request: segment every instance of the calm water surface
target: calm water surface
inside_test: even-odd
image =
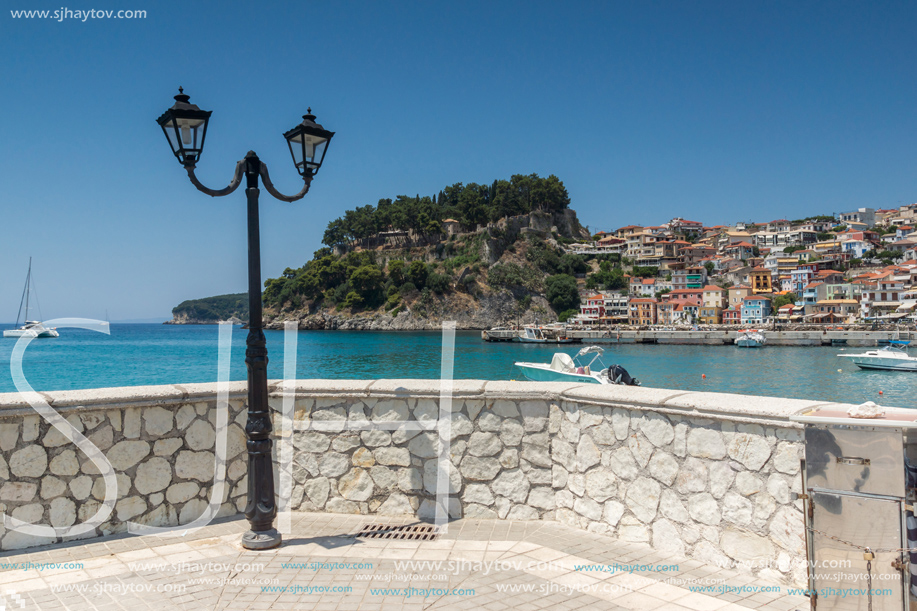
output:
[[[857,403],[870,400],[889,406],[917,407],[917,399],[911,391],[917,374],[861,371],[836,355],[843,352],[858,352],[863,348],[767,346],[761,349],[742,349],[734,347],[606,344],[606,364],[620,363],[646,387],[697,390]],[[36,391],[216,381],[218,328],[214,326],[132,325],[112,324],[110,336],[77,329],[62,329],[60,338],[33,341],[27,350],[23,370]],[[441,335],[436,332],[387,332],[303,331],[298,336],[297,377],[338,379],[439,378]],[[523,379],[513,361],[549,362],[558,347],[505,343],[484,343],[479,332],[457,332],[454,378],[496,380]],[[283,365],[283,331],[267,331],[270,378],[281,378]],[[0,392],[15,392],[9,368],[14,339],[1,338],[0,343]],[[232,380],[245,380],[244,354],[246,330],[233,328]],[[561,346],[560,350],[574,355],[578,347]]]

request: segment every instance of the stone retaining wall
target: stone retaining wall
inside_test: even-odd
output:
[[[117,500],[112,516],[98,528],[80,538],[126,532],[128,521],[155,526],[186,524],[202,514],[209,502],[215,465],[215,384],[197,384],[184,387],[166,386],[41,393],[43,398],[108,457],[117,475]],[[105,496],[105,482],[93,462],[14,393],[0,394],[0,511],[22,521],[62,528],[81,523],[98,511]],[[244,383],[233,383],[229,411],[226,470],[228,483],[218,516],[232,515],[244,509],[246,486]],[[8,530],[0,522],[0,549],[8,550],[52,543],[58,540]]]
[[[503,519],[549,519],[712,563],[731,563],[764,576],[800,582],[805,568],[792,562],[805,555],[799,465],[801,430],[786,417],[820,405],[815,402],[657,389],[514,382],[455,381],[451,406],[448,471],[451,515]],[[433,517],[440,444],[437,430],[347,430],[385,421],[421,421],[435,427],[439,414],[439,382],[418,380],[341,381],[308,380],[296,382],[293,482],[293,510]],[[208,504],[214,469],[215,388],[214,384],[43,393],[51,405],[104,452],[118,473],[118,500],[114,515],[91,536],[125,531],[127,520],[153,525],[185,524],[198,517]],[[78,523],[97,511],[105,486],[94,465],[15,394],[0,395],[0,509],[21,520],[61,527]],[[232,383],[226,488],[219,515],[237,514],[245,504],[244,383]],[[0,528],[0,548],[5,550],[43,544],[50,541]],[[284,396],[276,382],[271,395],[271,407],[279,411]]]

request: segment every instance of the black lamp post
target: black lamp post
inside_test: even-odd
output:
[[[191,181],[198,190],[213,197],[229,195],[237,189],[245,174],[248,220],[249,331],[246,342],[246,362],[248,374],[248,414],[246,426],[248,458],[248,480],[246,516],[252,528],[242,538],[242,547],[255,550],[272,548],[281,545],[282,537],[272,525],[277,512],[272,464],[272,425],[268,405],[267,374],[268,357],[262,325],[262,289],[260,264],[259,197],[258,179],[260,175],[268,192],[278,200],[292,202],[301,199],[308,191],[313,178],[321,166],[333,133],[316,123],[310,108],[301,123],[284,134],[297,169],[304,181],[304,188],[294,196],[283,195],[274,188],[269,176],[267,167],[252,150],[237,165],[231,183],[222,190],[209,189],[199,182],[194,173],[195,167],[200,158],[211,112],[201,110],[189,101],[189,97],[179,88],[180,94],[175,96],[176,103],[157,119],[168,140],[174,154],[186,170]]]

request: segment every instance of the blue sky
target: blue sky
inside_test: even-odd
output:
[[[92,2],[67,9],[146,9],[146,19],[27,20],[0,13],[0,49],[3,53],[0,140],[4,145],[3,237],[0,241],[0,321],[15,317],[28,259],[32,255],[44,317],[168,318],[180,300],[246,290],[245,195],[211,199],[192,188],[155,122],[180,86],[213,115],[198,175],[214,189],[226,185],[236,161],[252,148],[269,164],[275,184],[288,193],[301,186],[282,137],[310,105],[324,127],[338,132],[309,196],[293,205],[262,197],[262,248],[265,279],[310,259],[328,222],[349,208],[400,194],[431,194],[454,182],[487,182],[516,173],[556,174],[565,182],[581,220],[593,229],[664,222],[677,215],[711,224],[798,217],[864,206],[889,207],[917,201],[915,76],[917,5],[911,2],[456,2]],[[7,0],[6,9],[60,9],[40,0]]]

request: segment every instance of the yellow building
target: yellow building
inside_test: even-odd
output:
[[[722,324],[722,313],[726,299],[726,291],[718,286],[712,285],[708,285],[703,288],[703,295],[702,304],[699,310],[699,322],[702,324]]]
[[[749,273],[749,281],[753,294],[768,293],[773,292],[771,271],[763,267],[754,267]]]
[[[656,324],[657,318],[657,301],[653,298],[637,298],[629,300],[629,314],[628,321],[630,325],[646,326]]]

